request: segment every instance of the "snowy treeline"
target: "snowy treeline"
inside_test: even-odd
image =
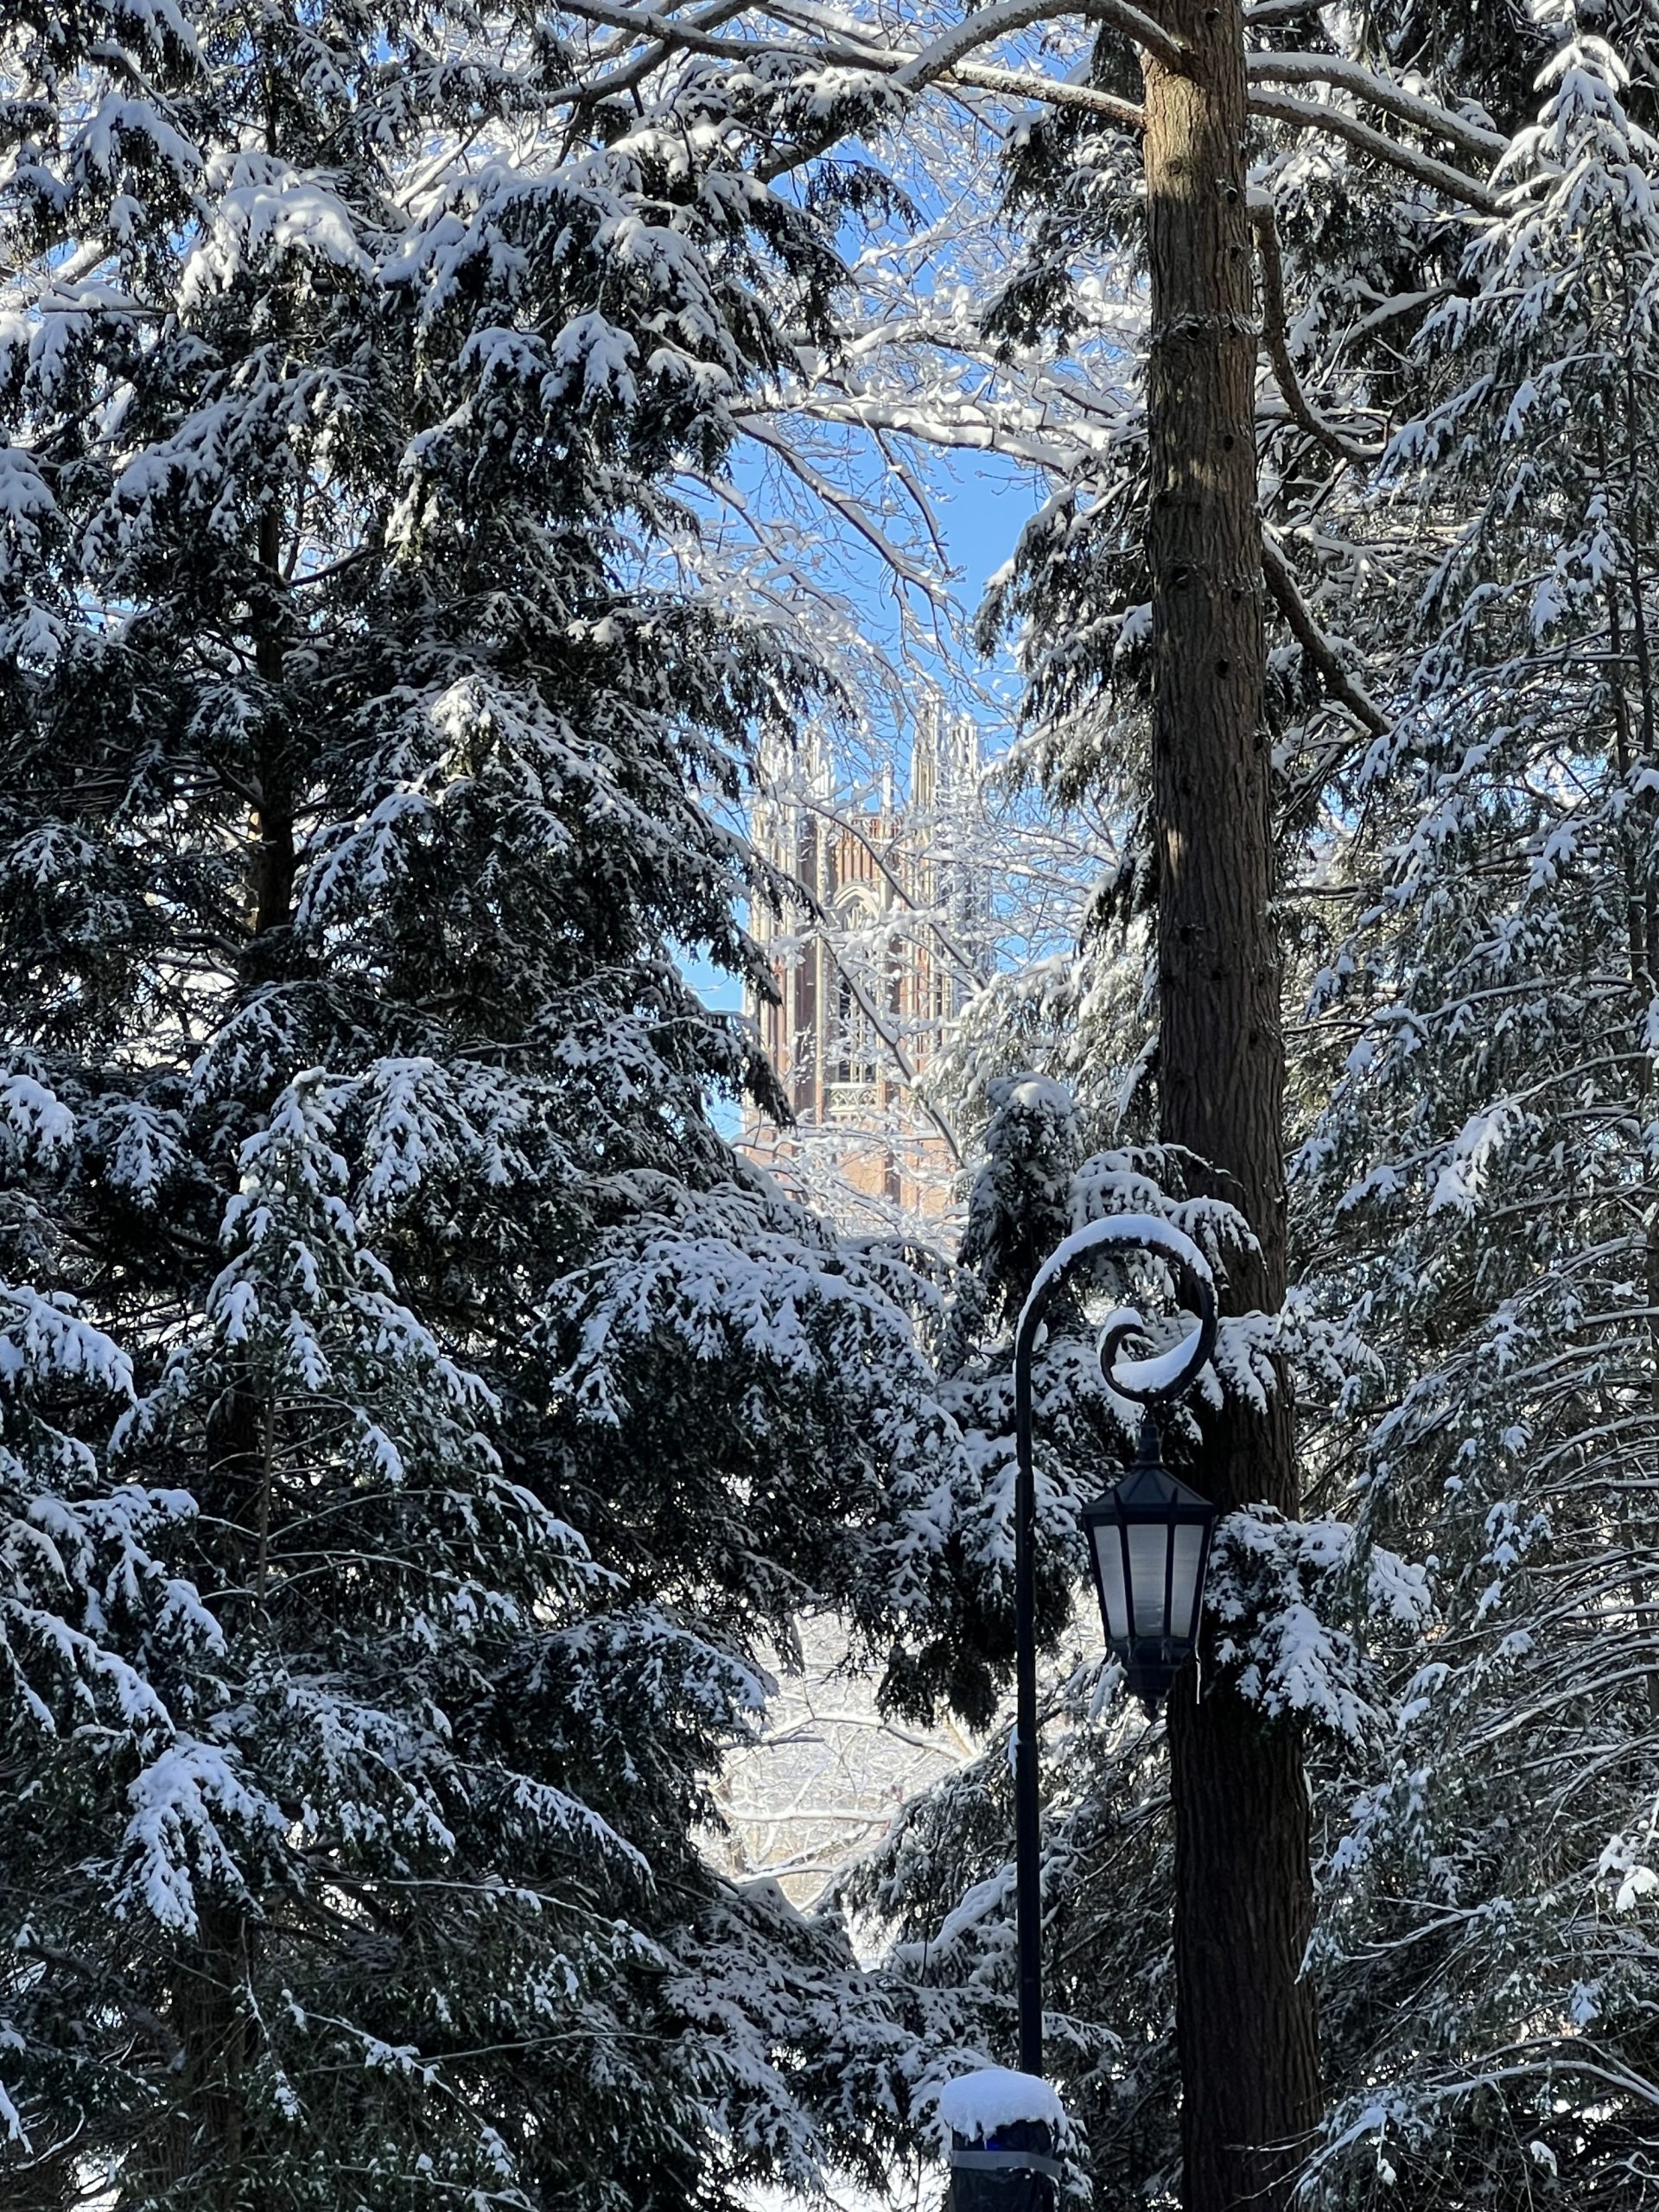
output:
[[[810,2190],[832,2165],[880,2186],[931,2139],[936,2085],[966,2054],[1006,2056],[1011,2029],[1006,1747],[927,1793],[838,1900],[721,1879],[696,1843],[801,1616],[836,1614],[893,1712],[994,1725],[1010,1645],[1011,1316],[1046,1252],[1103,1212],[1160,1211],[1226,1269],[1249,1227],[1151,1141],[1156,1047],[1136,46],[1167,59],[1172,40],[1130,0],[951,10],[582,0],[548,12],[342,0],[31,0],[8,13],[0,62],[0,2131],[7,2204],[53,2212],[105,2188],[119,2207],[732,2206],[753,2182]],[[1208,1389],[1249,1402],[1294,1376],[1306,1517],[1236,1516],[1223,1533],[1211,1663],[1306,1735],[1328,2113],[1308,2185],[1325,2202],[1639,2207],[1659,2192],[1659,790],[1653,549],[1659,21],[1648,1],[1259,0],[1247,35],[1260,319],[1264,588],[1291,1051],[1295,1287],[1283,1313],[1230,1317]],[[1076,951],[1001,976],[931,1079],[975,1163],[954,1255],[854,1237],[785,1198],[731,1151],[711,1096],[779,1103],[741,1025],[709,1013],[683,980],[688,950],[767,986],[740,918],[746,900],[788,899],[734,826],[760,747],[901,686],[833,577],[838,532],[873,547],[904,595],[905,623],[948,621],[930,454],[995,450],[1034,473],[1046,494],[983,623],[1021,658],[1025,718],[1005,767],[1055,810],[1109,824],[1111,855],[1078,919]],[[1046,1752],[1052,2053],[1103,2202],[1168,2202],[1177,2183],[1162,1732],[1126,1713],[1097,1661],[1056,1674]],[[1109,1478],[1127,1433],[1081,1309],[1057,1319],[1039,1372],[1041,1619],[1060,1649],[1082,1567],[1078,1507]],[[879,1967],[859,1966],[842,1912],[890,1939]]]

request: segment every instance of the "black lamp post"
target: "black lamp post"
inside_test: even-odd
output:
[[[1092,1223],[1065,1240],[1039,1272],[1016,1326],[1014,1353],[1017,1467],[1015,1501],[1016,1714],[1014,1763],[1020,2070],[1035,2077],[1042,2073],[1041,1915],[1033,1563],[1035,1522],[1031,1363],[1039,1329],[1062,1281],[1080,1261],[1113,1248],[1143,1251],[1173,1260],[1200,1325],[1179,1346],[1157,1357],[1115,1363],[1126,1339],[1146,1333],[1141,1315],[1125,1308],[1114,1315],[1103,1332],[1099,1357],[1109,1388],[1145,1408],[1136,1459],[1113,1492],[1084,1509],[1109,1643],[1124,1663],[1129,1686],[1152,1713],[1196,1642],[1215,1509],[1162,1468],[1153,1409],[1185,1393],[1211,1355],[1217,1328],[1213,1278],[1205,1256],[1189,1237],[1155,1217],[1131,1215]]]
[[[1032,1357],[1048,1306],[1065,1278],[1077,1262],[1109,1247],[1154,1253],[1175,1263],[1187,1302],[1199,1313],[1199,1327],[1168,1354],[1117,1364],[1116,1355],[1128,1339],[1146,1333],[1141,1314],[1125,1308],[1114,1314],[1103,1332],[1098,1355],[1109,1388],[1144,1408],[1137,1453],[1130,1470],[1109,1494],[1083,1509],[1109,1643],[1124,1663],[1129,1686],[1152,1713],[1196,1642],[1215,1509],[1162,1468],[1153,1409],[1187,1390],[1213,1351],[1217,1329],[1213,1280],[1203,1255],[1189,1237],[1153,1216],[1122,1216],[1090,1224],[1065,1240],[1039,1272],[1016,1325],[1014,1351],[1017,1468],[1015,1498],[1016,1719],[1014,1743],[1020,2072],[990,2069],[954,2080],[941,2098],[941,2114],[950,2130],[951,2212],[1053,2212],[1061,2169],[1057,2153],[1062,2109],[1042,2079],[1041,1911],[1033,1565],[1035,1521]]]

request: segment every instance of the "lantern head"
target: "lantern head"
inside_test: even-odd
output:
[[[1211,1536],[1217,1516],[1215,1507],[1163,1468],[1156,1428],[1149,1415],[1143,1418],[1138,1454],[1130,1470],[1113,1491],[1082,1509],[1109,1645],[1124,1665],[1128,1687],[1152,1716],[1196,1643]]]

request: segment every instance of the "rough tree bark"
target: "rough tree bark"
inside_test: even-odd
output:
[[[1285,1293],[1284,1059],[1272,895],[1270,760],[1263,718],[1262,568],[1253,432],[1257,346],[1244,168],[1245,84],[1240,0],[1164,0],[1159,16],[1188,50],[1180,72],[1146,57],[1145,147],[1153,323],[1147,391],[1152,497],[1148,537],[1155,639],[1154,799],[1160,844],[1160,1133],[1211,1165],[1215,1191],[1242,1208],[1261,1243],[1258,1257],[1235,1269],[1227,1304],[1274,1312]],[[1177,1840],[1176,1955],[1185,2212],[1273,2212],[1285,2202],[1294,2144],[1319,2113],[1318,2031],[1311,1988],[1299,1976],[1312,1910],[1306,1786],[1295,1743],[1264,1733],[1253,1710],[1211,1675],[1200,1703],[1185,1679],[1170,1700],[1170,1738]],[[1210,1425],[1200,1479],[1223,1512],[1260,1500],[1294,1513],[1297,1489],[1287,1390],[1264,1419],[1236,1407]]]

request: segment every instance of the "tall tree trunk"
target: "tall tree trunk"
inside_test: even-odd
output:
[[[249,1926],[245,1915],[237,1907],[204,1898],[199,1901],[199,1924],[194,1941],[181,1958],[175,1977],[169,2024],[180,2041],[181,2063],[171,2082],[171,2107],[148,2158],[137,2160],[121,2201],[191,2212],[228,2212],[245,2200],[244,2173],[246,2076],[255,2054],[254,2023],[243,1999],[249,1978]]]
[[[1157,665],[1153,751],[1160,864],[1160,1133],[1209,1164],[1216,1192],[1243,1209],[1261,1243],[1258,1256],[1235,1268],[1228,1301],[1234,1310],[1277,1310],[1285,1292],[1284,1067],[1279,960],[1272,914],[1271,766],[1263,715],[1262,577],[1254,435],[1256,337],[1243,149],[1247,120],[1239,0],[1167,0],[1160,15],[1190,51],[1183,73],[1146,59],[1145,147],[1153,323],[1147,388],[1152,503],[1148,532]],[[1187,2212],[1271,2212],[1287,2200],[1286,2176],[1319,2106],[1317,2024],[1311,1988],[1300,1975],[1312,1914],[1306,1789],[1299,1750],[1289,1737],[1263,1733],[1257,1714],[1221,1681],[1196,1701],[1188,1681],[1171,1697],[1170,1739],[1177,1836],[1176,1970],[1183,2094],[1184,2203]],[[1261,1500],[1294,1513],[1297,1488],[1287,1382],[1265,1419],[1236,1405],[1209,1425],[1201,1479],[1223,1512]]]

